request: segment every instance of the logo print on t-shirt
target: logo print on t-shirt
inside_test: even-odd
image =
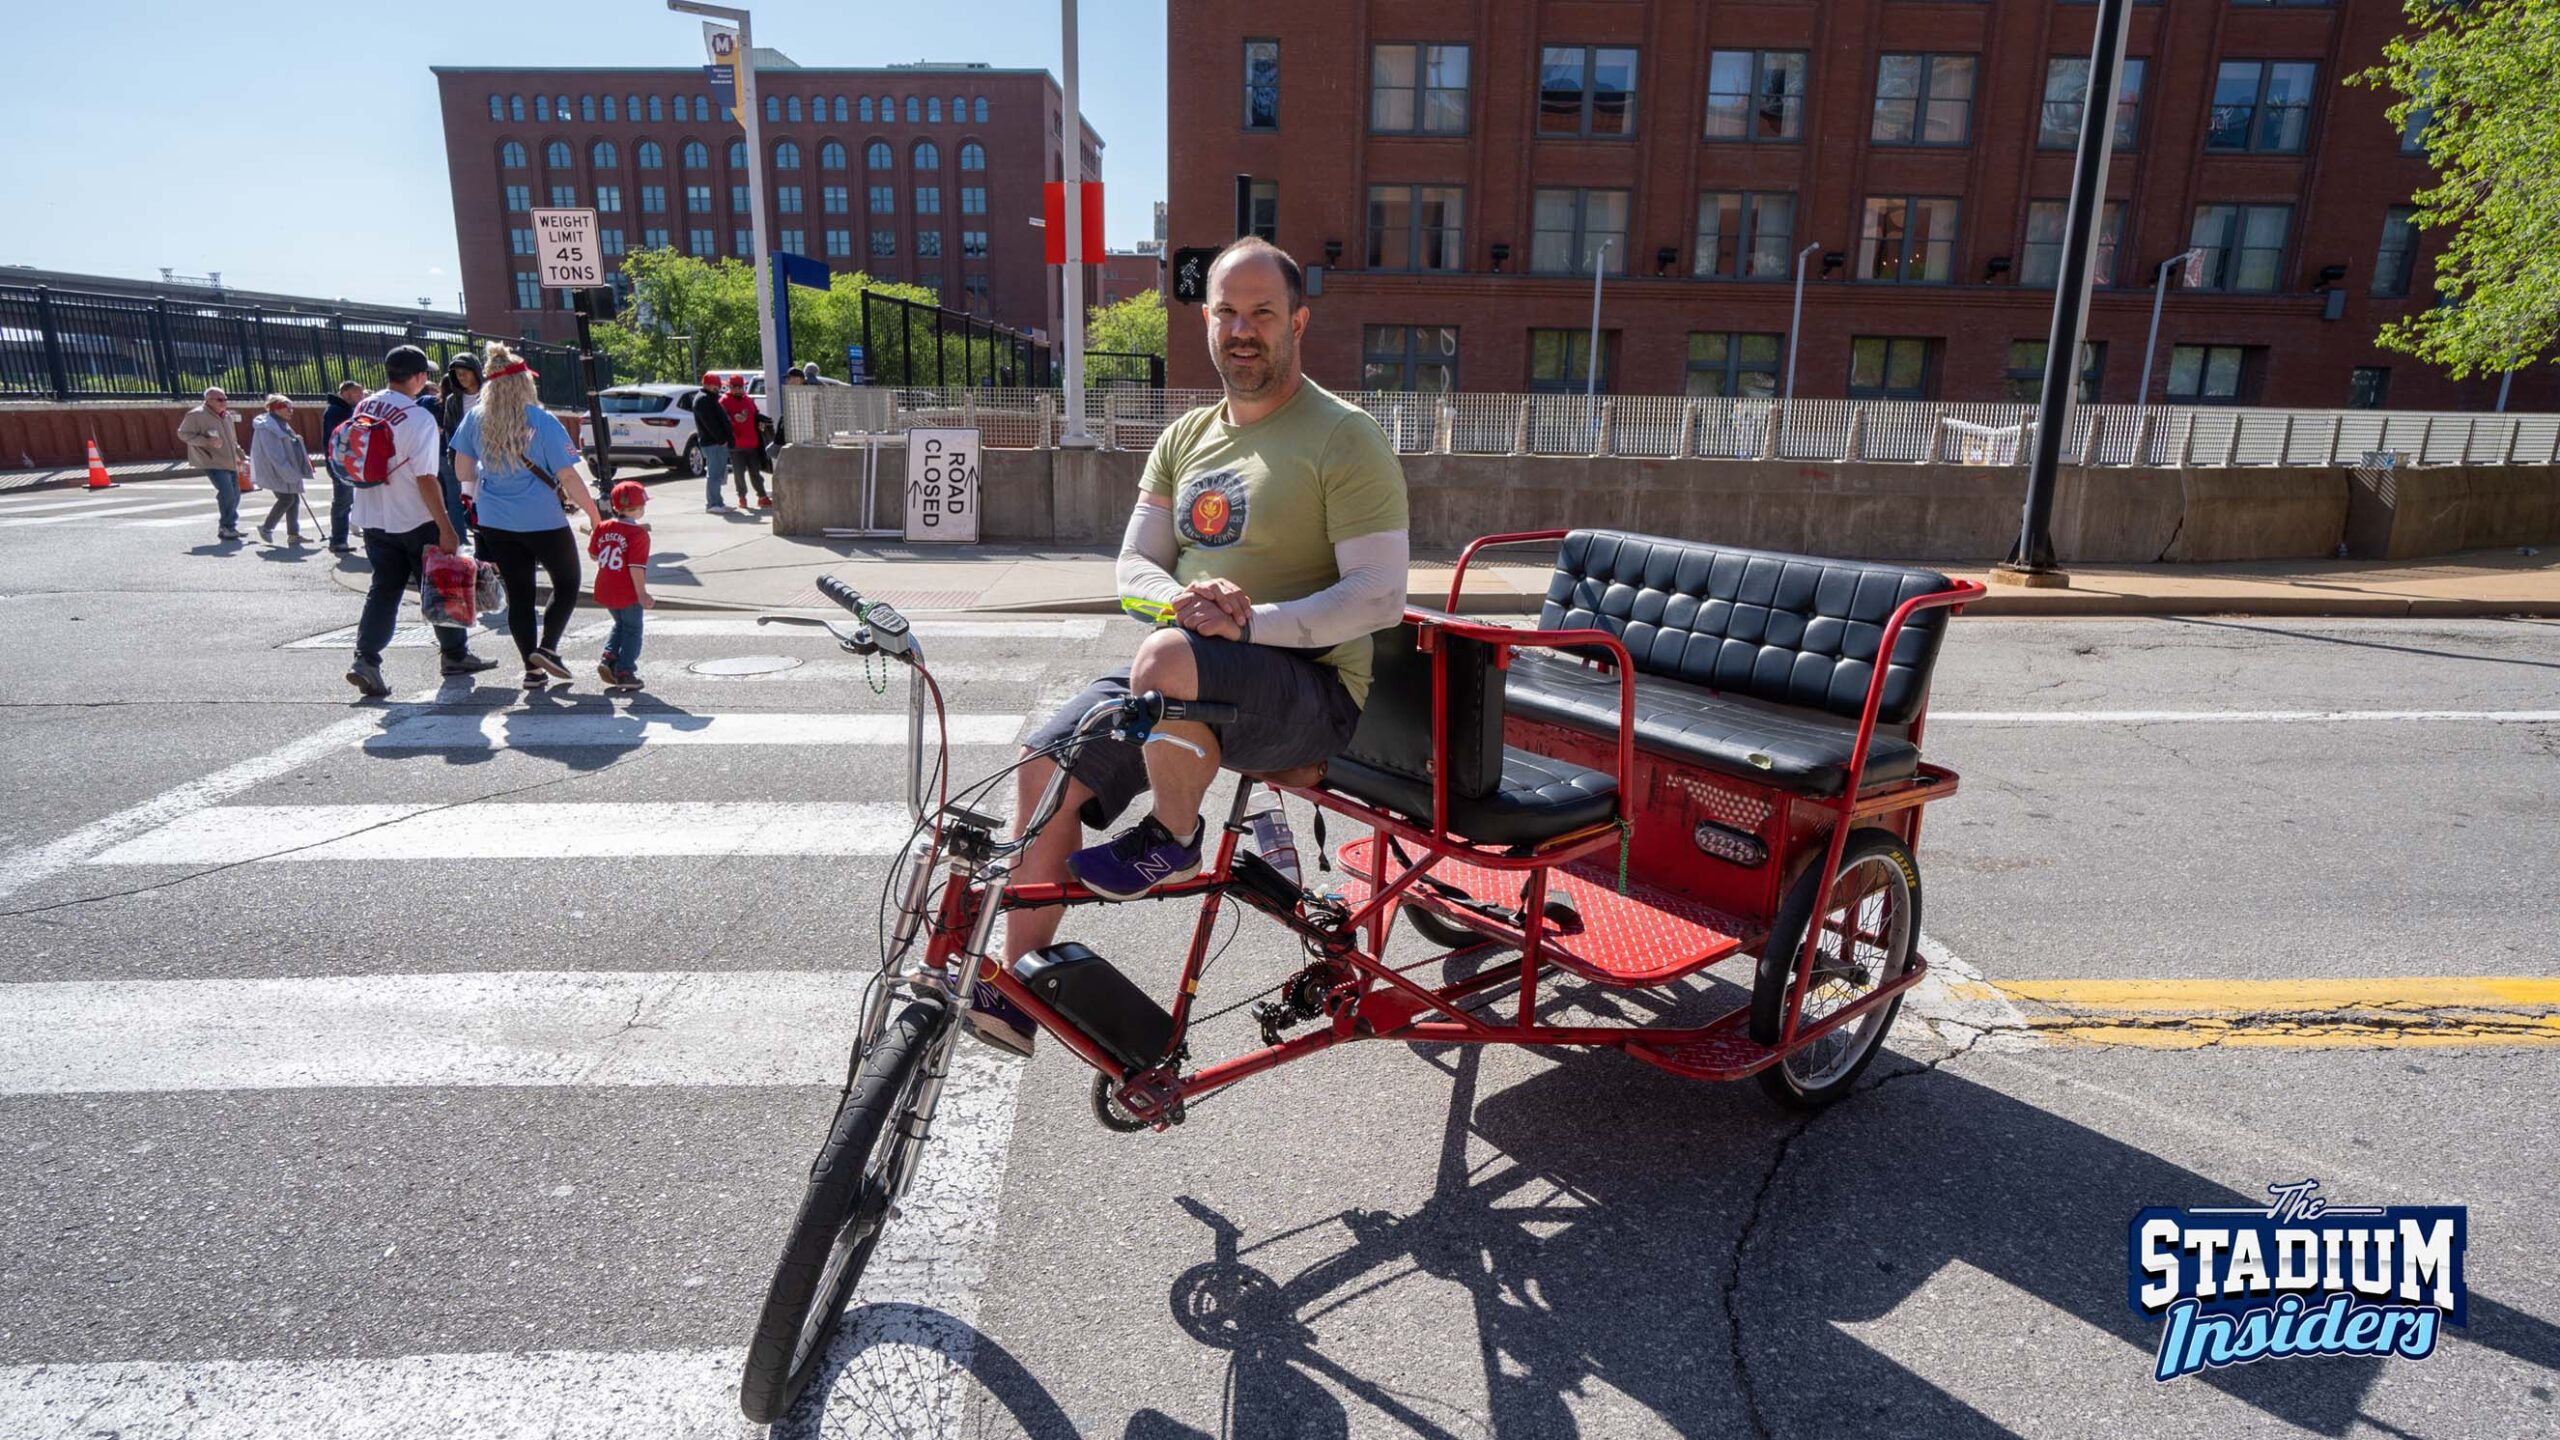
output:
[[[1245,478],[1234,470],[1218,470],[1184,480],[1177,494],[1178,530],[1187,543],[1206,548],[1221,548],[1235,544],[1244,537],[1250,515]]]

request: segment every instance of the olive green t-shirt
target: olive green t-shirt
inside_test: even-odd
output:
[[[1209,576],[1232,581],[1256,604],[1287,602],[1320,592],[1341,580],[1332,547],[1339,541],[1409,528],[1406,487],[1399,460],[1381,428],[1367,413],[1307,379],[1277,411],[1245,426],[1228,423],[1223,402],[1189,411],[1161,432],[1141,477],[1142,490],[1172,503],[1178,550],[1172,577],[1184,586]],[[1364,703],[1371,679],[1371,640],[1364,635],[1311,656],[1334,669],[1355,702]]]

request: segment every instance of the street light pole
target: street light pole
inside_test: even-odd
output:
[[[1593,252],[1594,284],[1590,326],[1590,339],[1586,367],[1587,386],[1586,397],[1587,411],[1596,400],[1596,384],[1600,366],[1600,319],[1606,252],[1616,237],[1611,237],[1602,239]]]
[[[1079,95],[1078,20],[1077,0],[1061,0],[1063,53],[1062,58],[1063,153],[1061,170],[1065,192],[1061,338],[1065,364],[1065,429],[1059,440],[1062,447],[1093,448],[1097,441],[1086,429],[1084,330],[1082,151]]]
[[[1797,355],[1799,347],[1802,306],[1806,273],[1805,266],[1807,258],[1820,248],[1821,241],[1809,243],[1800,249],[1795,259],[1794,296],[1793,308],[1787,342],[1788,348],[1784,404],[1791,408],[1795,381]]]
[[[2155,294],[2140,381],[2136,396],[2136,405],[2147,405],[2149,401],[2149,386],[2167,281],[2174,268],[2184,261],[2186,255],[2182,254],[2160,262],[2155,277]]]
[[[733,23],[737,30],[737,110],[747,156],[751,227],[751,282],[756,299],[765,405],[780,406],[780,347],[778,338],[766,214],[766,190],[749,10],[707,3],[702,0],[666,0],[669,10]]]

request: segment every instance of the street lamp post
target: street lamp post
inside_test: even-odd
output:
[[[1062,24],[1062,174],[1065,186],[1061,335],[1065,366],[1065,429],[1059,440],[1063,448],[1093,448],[1097,443],[1086,427],[1084,316],[1082,159],[1079,78],[1077,0],[1061,0]]]
[[[707,3],[702,0],[667,0],[668,9],[732,23],[737,28],[737,112],[742,128],[747,159],[751,225],[751,281],[756,299],[765,404],[780,405],[780,347],[778,338],[766,214],[766,193],[749,10]]]
[[[2167,280],[2174,269],[2187,258],[2183,252],[2159,263],[2155,277],[2155,294],[2140,381],[2136,396],[2136,405],[2147,405],[2149,401],[2149,387]]]
[[[1590,327],[1589,350],[1586,359],[1586,397],[1587,411],[1596,401],[1596,385],[1600,364],[1600,318],[1606,252],[1616,237],[1609,237],[1601,240],[1593,252],[1594,282]]]
[[[1791,407],[1794,387],[1806,272],[1805,267],[1807,258],[1820,248],[1821,242],[1810,242],[1800,249],[1795,259],[1794,300],[1788,339],[1788,350],[1784,397],[1784,406]]]

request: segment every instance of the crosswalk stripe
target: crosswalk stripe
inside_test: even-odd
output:
[[[27,527],[56,524],[87,519],[122,519],[129,516],[176,509],[206,510],[211,497],[204,498],[164,502],[145,505],[129,505],[107,509],[88,509],[65,513],[22,518],[16,517],[0,518],[0,527]]]
[[[1050,620],[1010,621],[969,621],[919,620],[912,622],[913,632],[927,639],[1005,639],[1088,640],[1101,637],[1105,622],[1099,616]],[[646,622],[645,636],[737,637],[760,636],[768,638],[799,635],[824,641],[829,637],[822,631],[807,627],[761,624],[749,617],[660,617],[653,615]],[[839,611],[829,611],[826,618],[849,619]],[[775,612],[813,615],[819,612]]]
[[[36,502],[20,501],[0,504],[0,516],[14,517],[79,509],[96,510],[99,506],[114,507],[137,505],[150,500],[171,498],[177,493],[167,489],[72,493],[69,497],[59,495]],[[212,496],[208,493],[200,497],[209,501]]]
[[[838,802],[589,802],[583,803],[364,804],[291,806],[222,806],[195,811],[89,858],[95,864],[203,865],[255,861],[354,861],[508,858],[629,858],[707,856],[875,856],[893,853],[912,825],[903,804]]]
[[[622,711],[526,711],[419,715],[400,720],[365,742],[366,751],[450,751],[652,747],[671,745],[904,745],[909,737],[909,716],[882,712],[701,714],[628,710]],[[953,745],[1010,744],[1022,730],[1023,715],[961,714],[948,717],[946,734]],[[929,741],[935,733],[929,720],[926,732]]]

